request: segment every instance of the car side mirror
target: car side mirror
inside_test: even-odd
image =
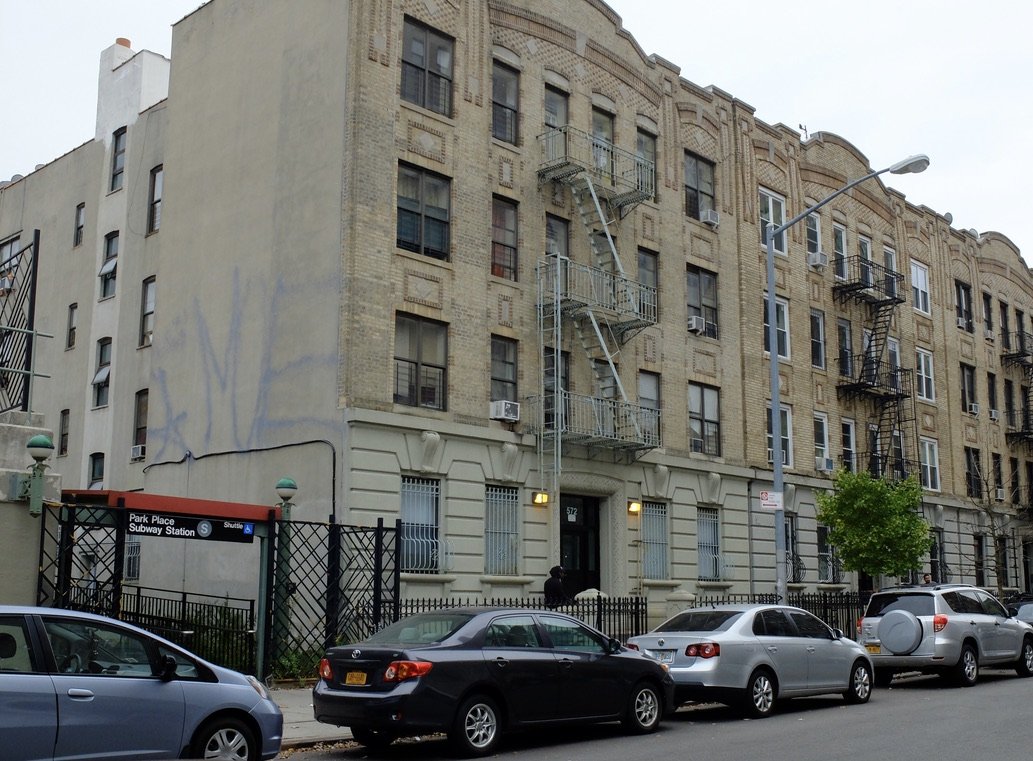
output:
[[[160,659],[159,666],[159,676],[162,681],[170,681],[176,676],[177,662],[173,656],[166,654]]]
[[[832,631],[835,639],[843,639],[845,635],[841,629],[837,628],[833,628]]]
[[[622,651],[622,646],[619,640],[612,637],[608,639],[607,646],[607,650],[608,654],[616,654]]]

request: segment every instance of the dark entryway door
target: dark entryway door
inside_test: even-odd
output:
[[[585,496],[561,494],[560,503],[560,563],[566,571],[564,586],[568,596],[572,597],[582,590],[600,587],[599,550],[599,498]]]

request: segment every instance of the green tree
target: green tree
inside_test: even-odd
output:
[[[930,549],[929,526],[920,514],[921,488],[914,476],[897,483],[873,477],[868,473],[839,470],[834,478],[834,490],[818,495],[818,520],[829,528],[829,539],[847,570],[864,572],[872,576],[882,575],[905,576],[918,566]]]

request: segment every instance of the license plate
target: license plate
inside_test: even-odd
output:
[[[674,650],[651,650],[646,653],[662,663],[673,663],[675,652]]]
[[[362,671],[350,671],[346,674],[345,685],[366,685],[366,673]]]
[[[867,644],[866,649],[869,653],[874,654],[881,654],[881,649],[880,645],[876,644]]]

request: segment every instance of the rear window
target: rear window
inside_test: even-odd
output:
[[[871,596],[865,615],[869,617],[878,617],[895,610],[905,610],[916,616],[930,616],[934,614],[934,598],[931,594],[919,593],[882,593]]]
[[[677,631],[698,632],[711,632],[725,630],[741,615],[743,611],[733,610],[712,611],[690,610],[681,613],[660,625],[655,631],[660,632],[673,632]]]
[[[419,614],[403,619],[388,626],[369,637],[365,642],[372,644],[416,644],[441,642],[468,622],[473,616],[469,614],[462,614],[443,611],[433,613]]]

